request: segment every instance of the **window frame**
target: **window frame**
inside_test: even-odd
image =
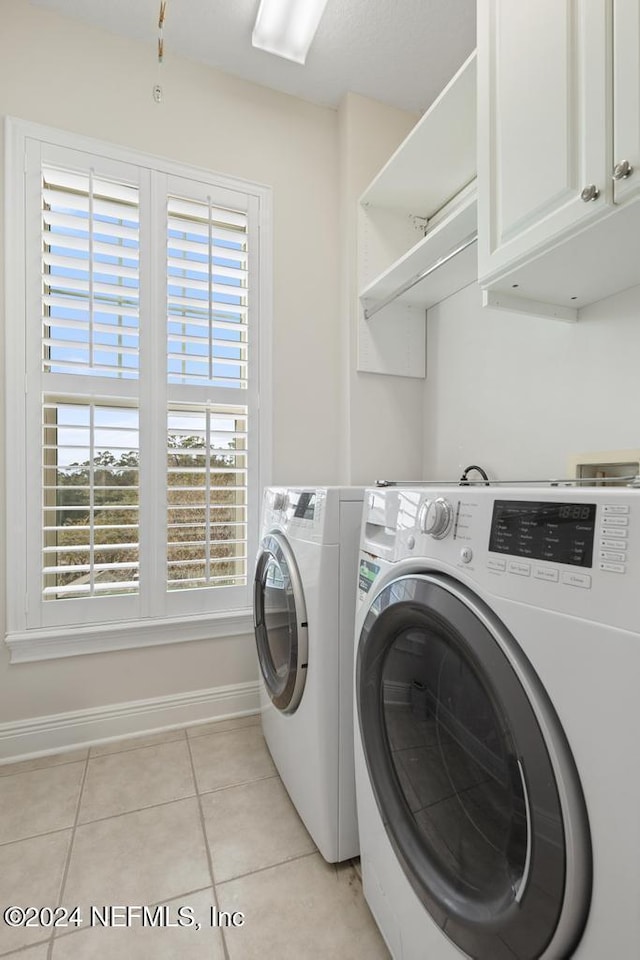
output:
[[[7,584],[6,639],[13,662],[223,636],[251,633],[251,560],[257,553],[261,492],[271,476],[271,348],[273,259],[272,188],[38,124],[9,117],[5,121],[5,378],[7,546],[6,553]],[[59,601],[60,612],[45,626],[34,610],[33,596],[37,597],[37,608],[58,606],[58,601],[41,601],[42,512],[41,508],[42,444],[27,440],[37,435],[42,442],[40,381],[41,353],[32,346],[42,333],[28,335],[34,269],[40,277],[40,240],[35,250],[29,245],[27,209],[40,185],[28,180],[27,152],[44,146],[45,152],[79,151],[104,161],[101,171],[124,165],[139,172],[141,195],[146,189],[151,212],[159,217],[168,196],[187,183],[194,196],[219,190],[241,196],[249,214],[249,312],[250,378],[246,392],[205,386],[199,388],[208,402],[246,405],[249,410],[248,446],[254,464],[247,494],[247,586],[232,589],[241,601],[226,609],[210,609],[211,589],[175,590],[157,589],[151,599],[141,593],[135,614],[83,623],[72,622],[62,609],[67,601]],[[166,254],[166,236],[141,218],[141,299],[140,356],[144,356],[149,337],[158,337],[158,330],[142,320],[146,316],[158,316],[166,345],[165,313],[167,271],[158,271],[151,285],[151,262],[159,263]],[[140,404],[140,431],[148,434],[151,451],[145,475],[140,473],[140,486],[149,481],[155,487],[153,502],[141,503],[141,514],[148,521],[154,512],[166,522],[166,496],[162,496],[166,466],[159,426],[151,427],[150,403]],[[165,351],[155,350],[156,401],[163,401],[165,438],[168,409],[181,391],[167,381]],[[141,534],[141,578],[146,564],[166,564],[147,548]],[[94,400],[91,387],[79,385],[75,392]],[[126,395],[128,380],[117,382]],[[27,589],[37,574],[38,588]]]

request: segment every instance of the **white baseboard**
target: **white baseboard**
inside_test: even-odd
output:
[[[153,733],[209,720],[230,718],[256,713],[259,708],[258,681],[116,704],[0,724],[0,762],[17,761],[137,734]]]

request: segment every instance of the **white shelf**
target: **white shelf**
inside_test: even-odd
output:
[[[390,298],[397,302],[417,306],[427,309],[477,279],[477,250],[475,242],[469,242],[477,235],[477,212],[475,181],[461,193],[451,204],[449,210],[421,240],[372,282],[360,291],[360,298],[366,311],[378,312],[376,308]],[[462,247],[461,253],[451,256],[454,251]],[[410,283],[410,288],[402,291]]]
[[[476,55],[471,55],[361,196],[359,244],[360,309],[357,332],[357,369],[362,372],[419,378],[426,376],[426,309],[477,279],[476,144]],[[421,226],[424,219],[427,233],[416,242],[415,226]]]
[[[430,217],[476,177],[476,56],[475,51],[462,66],[365,191],[360,200],[363,206],[385,207],[423,217]]]

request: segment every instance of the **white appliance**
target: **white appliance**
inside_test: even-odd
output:
[[[261,538],[254,583],[254,624],[261,678],[260,688],[262,723],[265,739],[285,787],[321,854],[329,863],[357,856],[358,846],[353,759],[353,647],[357,564],[363,488],[325,487],[320,488],[268,488],[264,494]]]
[[[442,486],[367,491],[362,526],[355,660],[355,765],[364,894],[395,960],[567,960],[638,957],[640,939],[640,767],[638,746],[640,665],[640,491],[630,488]]]

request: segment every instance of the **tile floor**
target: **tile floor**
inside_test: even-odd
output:
[[[137,738],[0,767],[0,901],[1,905],[79,907],[83,923],[80,927],[9,927],[0,917],[0,957],[21,960],[214,960],[386,960],[389,956],[366,905],[354,864],[329,865],[321,858],[283,788],[264,742],[257,716]],[[124,911],[115,912],[113,925],[101,928],[89,907],[150,906],[145,925],[134,916],[127,927]],[[244,925],[225,929],[210,922],[214,905],[220,911],[244,913]],[[201,926],[177,926],[179,907],[183,921]],[[152,926],[160,917],[175,925]]]

